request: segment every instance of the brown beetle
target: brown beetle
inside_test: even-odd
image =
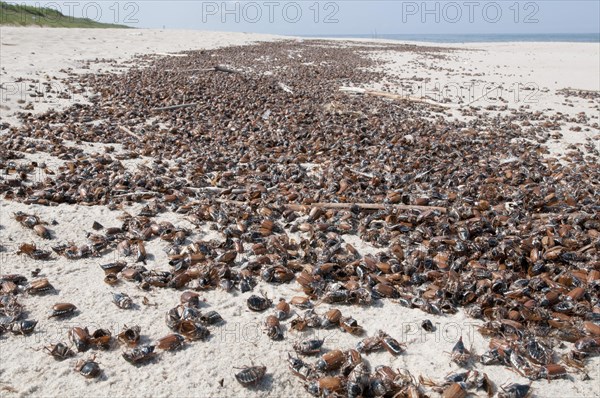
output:
[[[323,395],[326,390],[329,397],[329,394],[336,394],[342,391],[344,387],[344,383],[342,377],[336,377],[326,376],[316,380],[312,380],[305,384],[305,388],[311,395],[319,397]]]
[[[190,305],[194,307],[199,307],[200,303],[199,294],[191,291],[186,291],[181,294],[180,299],[181,304],[186,305]]]
[[[185,338],[181,335],[177,334],[171,334],[159,339],[157,343],[158,348],[169,351],[173,351],[182,348],[184,343]]]
[[[273,340],[282,340],[284,336],[281,327],[279,320],[275,315],[269,315],[265,321],[265,330],[269,338]]]
[[[51,234],[50,230],[43,225],[42,224],[38,224],[33,227],[34,232],[39,236],[44,239],[51,239]]]
[[[283,320],[288,318],[290,315],[290,305],[282,298],[276,306],[275,309],[275,315],[279,320]]]
[[[68,334],[69,338],[75,345],[78,351],[82,352],[87,350],[89,346],[91,337],[87,328],[75,327],[70,329]]]
[[[463,383],[453,383],[443,391],[442,396],[444,398],[465,398],[467,395],[467,389],[465,384]]]
[[[290,303],[295,306],[302,309],[309,309],[313,307],[312,303],[308,297],[299,296],[295,296],[291,299]]]
[[[340,320],[342,316],[342,314],[340,310],[336,309],[332,309],[328,311],[327,311],[323,317],[323,319],[321,322],[321,327],[325,328],[329,328],[337,326],[340,324]]]
[[[54,291],[54,287],[49,283],[48,279],[44,278],[43,279],[39,279],[31,282],[29,286],[26,291],[30,294],[42,294]]]
[[[316,365],[316,369],[322,371],[326,371],[337,370],[342,366],[346,359],[343,352],[340,350],[334,350],[323,354],[321,358],[317,361]]]
[[[49,316],[48,318],[57,317],[55,318],[65,317],[73,315],[77,308],[76,306],[70,303],[58,303],[53,306]]]

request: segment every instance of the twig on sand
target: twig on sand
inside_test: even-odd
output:
[[[182,104],[170,106],[153,108],[151,110],[153,111],[157,111],[172,110],[190,107],[196,106],[198,104],[196,103],[189,103],[185,104]]]
[[[356,208],[364,210],[384,210],[388,209],[409,210],[437,210],[445,214],[447,210],[445,207],[432,206],[410,205],[389,204],[367,203],[313,203],[308,205],[298,204],[288,204],[284,207],[294,211],[301,211],[307,208],[314,207],[333,209],[347,209]]]
[[[218,71],[227,73],[238,74],[238,73],[241,74],[242,72],[238,70],[222,65],[218,65],[214,67],[214,71]]]
[[[282,89],[284,91],[290,94],[293,94],[293,90],[290,87],[283,83],[279,82],[278,83],[278,87]]]
[[[119,124],[119,129],[132,137],[138,140],[140,140],[140,138],[134,133],[131,130],[124,126],[120,125]]]
[[[340,87],[339,91],[356,94],[383,97],[391,99],[412,102],[424,103],[428,104],[443,107],[447,107],[440,103],[430,100],[403,95],[390,93],[381,91],[369,90],[363,88],[353,87]]]
[[[446,214],[447,210],[445,207],[412,205],[387,204],[367,203],[313,203],[311,204],[285,204],[284,207],[293,211],[304,211],[313,207],[317,207],[331,209],[346,209],[357,208],[361,210],[382,210],[391,209],[404,210],[439,211]],[[239,205],[246,205],[250,202],[224,199],[216,199],[217,202]]]

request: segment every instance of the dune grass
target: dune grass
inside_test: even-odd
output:
[[[129,26],[123,25],[102,23],[86,18],[77,18],[64,15],[55,9],[14,4],[10,4],[0,0],[0,25],[19,26],[61,27],[72,28],[130,28]]]

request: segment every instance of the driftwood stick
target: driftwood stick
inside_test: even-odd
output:
[[[374,178],[374,175],[369,173],[362,172],[358,170],[352,169],[348,169],[352,172],[358,175],[368,178]]]
[[[156,192],[148,191],[141,191],[137,192],[132,192],[115,195],[110,196],[114,198],[129,196],[148,195],[155,196],[159,193]]]
[[[132,137],[138,140],[140,140],[140,138],[134,133],[131,130],[124,126],[120,125],[119,124],[119,129]]]
[[[294,211],[304,211],[312,207],[318,207],[332,209],[349,209],[355,206],[363,210],[383,210],[388,209],[411,210],[433,211],[437,210],[444,214],[448,210],[444,207],[430,206],[410,205],[388,204],[362,203],[313,203],[308,205],[296,204],[285,204],[284,206],[288,209]],[[239,205],[246,205],[250,202],[224,199],[214,199],[220,203],[225,203]]]
[[[426,103],[426,104],[439,106],[442,107],[447,107],[440,103],[430,100],[420,98],[397,94],[390,93],[381,91],[369,90],[363,88],[353,87],[340,87],[339,91],[356,94],[376,96],[379,97],[383,97],[391,99],[412,102]]]
[[[219,194],[223,193],[240,194],[246,193],[248,191],[244,188],[238,189],[225,188],[215,187],[200,187],[195,189],[199,190],[197,191],[204,192],[213,192]]]
[[[214,67],[214,71],[218,71],[222,72],[235,74],[236,73],[241,73],[241,71],[235,69],[222,65],[218,65]]]
[[[288,204],[284,207],[294,211],[301,211],[311,207],[316,207],[332,209],[349,209],[355,206],[364,210],[383,210],[388,209],[411,210],[437,210],[445,214],[447,210],[445,207],[430,206],[410,205],[388,204],[366,203],[313,203],[308,205],[296,204]]]
[[[281,82],[278,82],[278,87],[282,89],[284,91],[290,94],[293,94],[293,90],[288,86],[285,84]]]
[[[183,104],[170,106],[153,108],[150,110],[155,111],[172,110],[190,107],[196,106],[198,104],[196,103],[186,103],[188,104]]]
[[[208,72],[215,71],[215,68],[213,67],[209,68],[201,68],[181,69],[173,69],[165,70],[165,72]]]

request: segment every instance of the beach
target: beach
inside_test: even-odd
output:
[[[291,320],[305,311],[294,307],[291,318],[283,321],[284,341],[272,341],[264,331],[265,313],[251,311],[245,302],[253,293],[274,301],[305,295],[296,270],[292,283],[269,284],[256,272],[257,286],[251,291],[203,288],[196,279],[182,288],[143,288],[125,279],[115,286],[104,283],[105,273],[99,265],[121,260],[138,265],[134,257],[123,258],[112,242],[97,255],[72,260],[51,250],[58,244],[84,245],[90,236],[124,224],[123,212],[138,216],[150,202],[159,209],[149,217],[153,223],[170,222],[169,230],[186,231],[186,242],[204,242],[211,248],[205,253],[207,265],[224,263],[221,255],[233,251],[232,242],[243,240],[223,218],[234,217],[259,231],[267,217],[277,225],[265,234],[266,260],[250,241],[226,264],[232,271],[249,268],[255,261],[264,267],[292,263],[309,271],[334,260],[322,254],[332,240],[350,257],[349,243],[358,253],[352,260],[394,264],[387,235],[401,243],[408,261],[415,248],[402,239],[417,230],[422,246],[435,247],[428,218],[444,217],[449,201],[440,183],[439,191],[426,185],[443,179],[445,171],[426,166],[428,157],[410,158],[422,142],[439,152],[434,159],[444,159],[445,131],[437,126],[447,123],[450,138],[466,133],[485,156],[462,164],[458,155],[451,158],[465,170],[485,164],[484,170],[515,164],[514,174],[532,172],[506,189],[528,190],[533,180],[543,185],[543,198],[550,194],[546,180],[555,178],[560,205],[552,205],[552,197],[536,209],[551,216],[550,226],[572,222],[556,214],[566,205],[569,214],[582,213],[598,207],[600,49],[597,43],[480,43],[458,44],[405,43],[371,40],[319,40],[244,33],[144,30],[99,30],[2,27],[1,45],[3,169],[3,182],[18,178],[20,165],[26,172],[22,190],[4,183],[0,213],[1,275],[20,274],[30,279],[47,278],[57,290],[47,295],[18,294],[29,318],[39,320],[34,333],[26,337],[7,332],[0,336],[0,390],[3,396],[248,396],[309,396],[303,381],[288,370],[288,355],[296,356],[292,343],[308,338],[324,339],[326,350],[354,348],[361,339],[339,328],[292,331]],[[481,356],[489,349],[490,339],[478,330],[487,320],[472,318],[461,305],[453,315],[401,305],[402,294],[414,294],[410,283],[400,278],[393,297],[374,300],[370,305],[336,305],[314,294],[318,315],[334,308],[355,319],[370,337],[381,329],[406,346],[399,356],[382,349],[364,356],[374,368],[377,364],[407,370],[431,397],[446,389],[440,383],[449,373],[465,371],[450,355],[461,335],[469,351]],[[226,322],[209,327],[211,335],[206,341],[186,342],[182,350],[160,353],[156,359],[137,367],[122,359],[123,347],[115,342],[110,350],[92,349],[60,362],[53,359],[42,347],[65,341],[71,327],[106,328],[115,336],[126,326],[140,325],[143,345],[172,333],[165,321],[165,313],[177,305],[184,290],[199,292],[202,312],[216,310]],[[507,383],[531,384],[533,396],[591,397],[600,395],[600,359],[593,355],[585,359],[585,372],[570,366],[566,378],[531,381],[508,366],[473,364],[472,371],[485,372],[501,394]],[[76,179],[72,169],[84,174],[92,163],[99,181],[109,175],[114,183],[105,197],[92,194],[94,186],[78,181],[84,191],[61,203],[49,197],[38,203],[26,203],[50,178],[69,185]],[[418,206],[404,218],[395,212],[373,219],[373,228],[356,208],[314,216],[313,202],[384,202],[388,204]],[[171,270],[170,241],[155,237],[144,242],[147,258],[143,265],[150,270]],[[405,150],[416,175],[403,188],[401,174],[392,184],[375,165],[387,155],[401,162]],[[516,195],[489,194],[498,213],[544,230],[528,208],[517,216],[503,211],[521,199]],[[357,64],[347,78],[334,74],[339,66],[328,52],[337,47],[356,50]],[[37,215],[54,232],[52,241],[43,239],[14,219],[17,212]],[[571,249],[563,241],[563,252],[577,252],[587,260],[577,263],[588,274],[598,267],[598,247],[594,242]],[[266,365],[266,376],[254,387],[244,388],[234,376],[242,367]],[[77,360],[94,356],[103,371],[98,379],[87,379],[73,370]],[[51,306],[61,301],[75,304],[79,312],[67,319],[47,318]],[[49,260],[40,261],[18,253],[20,244],[28,242],[51,252]],[[475,194],[473,218],[485,218],[493,206],[482,205],[485,186]],[[143,83],[129,86],[123,80],[82,76],[89,73],[127,74]],[[135,307],[124,311],[110,302],[115,291],[130,295]],[[368,122],[380,112],[400,123],[418,121],[425,128]],[[572,350],[574,344],[551,337],[557,359]],[[165,113],[160,109],[183,105],[203,107],[200,113]],[[475,173],[463,173],[451,187],[463,193]],[[245,139],[265,153],[254,165],[256,153],[234,143]],[[592,199],[574,181],[587,170]],[[321,129],[341,139],[322,142],[313,135]],[[597,228],[571,228],[597,241]],[[240,125],[234,115],[246,108],[252,118]],[[273,45],[273,52],[234,47],[252,45]],[[230,130],[232,151],[216,132]],[[352,156],[379,154],[366,166]],[[284,210],[287,202],[302,206],[293,217]],[[346,127],[365,127],[345,142]],[[547,176],[534,176],[534,167],[543,163]],[[405,200],[381,193],[385,184]],[[230,95],[211,102],[219,87]],[[319,118],[342,120],[331,129]],[[436,328],[429,333],[421,325],[428,318]],[[295,243],[315,240],[314,258],[308,246]],[[436,256],[438,271],[452,275]],[[385,142],[370,140],[369,134],[391,138]],[[320,85],[324,96],[314,96],[315,108],[308,106]],[[195,200],[201,204],[195,213],[186,212]],[[567,196],[569,189],[582,200],[573,203]],[[209,70],[224,63],[234,71]],[[426,138],[425,127],[435,130],[435,139]],[[457,239],[441,236],[436,244],[452,246],[444,241]],[[35,119],[51,109],[50,121]],[[135,194],[133,181],[148,188]],[[269,109],[257,106],[261,92]],[[167,188],[149,180],[162,177]],[[293,77],[304,64],[302,80]],[[230,126],[214,120],[231,117]],[[462,141],[456,153],[468,154]],[[585,220],[599,222],[597,212]],[[320,74],[336,76],[319,82]],[[280,101],[282,95],[290,95],[289,103]],[[565,297],[575,285],[560,291]],[[106,229],[93,230],[94,221]],[[172,79],[169,74],[190,73]],[[344,145],[357,151],[346,154]],[[210,162],[202,159],[204,147]]]

